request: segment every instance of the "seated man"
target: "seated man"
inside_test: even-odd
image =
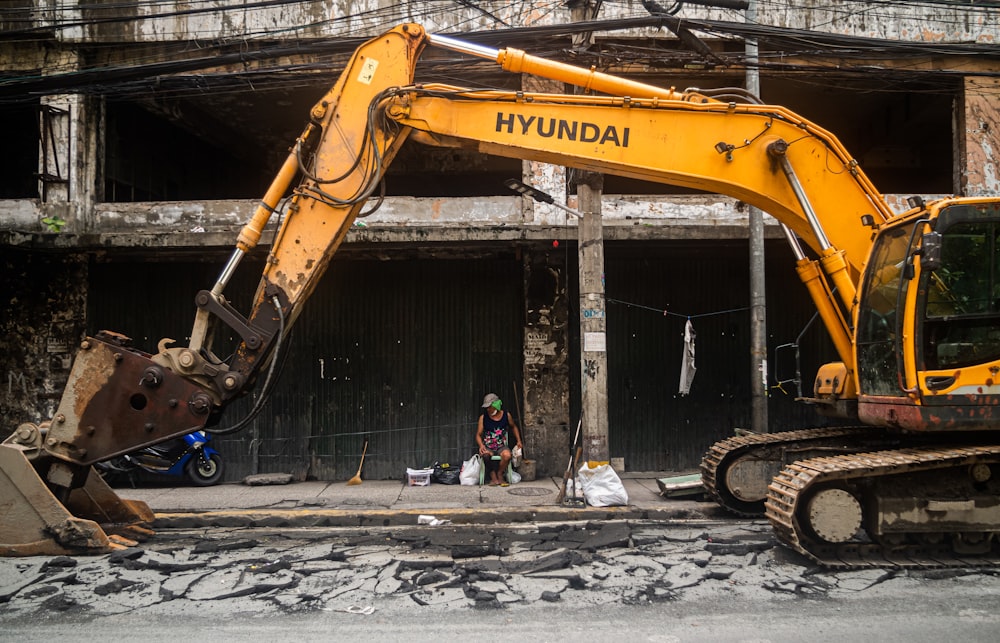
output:
[[[502,410],[502,402],[495,394],[491,393],[485,396],[482,406],[484,410],[479,417],[476,438],[479,449],[479,453],[483,458],[483,463],[489,476],[491,486],[508,486],[509,481],[504,479],[504,473],[507,469],[511,459],[511,450],[509,446],[509,432],[512,431],[515,441],[515,446],[523,447],[519,430],[509,414]],[[499,455],[501,460],[492,460],[493,455]]]

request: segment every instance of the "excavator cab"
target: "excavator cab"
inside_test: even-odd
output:
[[[899,224],[888,226],[877,237],[860,297],[857,327],[857,363],[862,417],[879,425],[916,431],[985,430],[993,427],[992,415],[1000,390],[996,384],[1000,355],[1000,206],[994,201],[940,203],[904,216]]]
[[[976,394],[1000,394],[995,384],[1000,356],[1000,207],[993,203],[990,207],[969,205],[951,206],[939,214],[934,234],[939,237],[940,259],[928,270],[921,257],[923,270],[918,287],[916,326],[917,349],[915,357],[916,367],[920,375],[917,382],[926,398],[959,394],[964,390],[974,392],[957,372],[971,369],[986,377],[974,384]]]

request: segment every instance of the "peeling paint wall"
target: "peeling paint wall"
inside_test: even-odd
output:
[[[86,256],[73,254],[57,255],[8,249],[1,254],[0,268],[4,277],[0,282],[0,304],[4,312],[0,319],[0,334],[4,339],[0,360],[0,424],[9,434],[21,423],[30,421],[36,423],[50,419],[54,413],[68,377],[72,356],[84,335],[88,274],[88,264]]]
[[[533,249],[524,254],[525,303],[525,319],[523,349],[524,433],[527,457],[536,461],[538,475],[557,475],[572,438],[572,421],[570,417],[569,362],[570,327],[567,285],[567,267],[561,252],[552,253]]]
[[[964,136],[959,147],[964,151],[961,166],[965,168],[964,175],[960,177],[960,187],[962,194],[970,196],[1000,196],[1000,111],[997,106],[1000,93],[1000,79],[978,77],[966,79],[964,89],[965,98],[964,111],[960,116],[959,136]]]
[[[966,7],[927,3],[885,3],[831,2],[827,0],[808,0],[792,3],[763,3],[757,7],[757,22],[795,29],[807,29],[839,34],[876,38],[886,38],[930,42],[958,41],[988,43],[997,42],[997,27],[994,8],[971,11]]]

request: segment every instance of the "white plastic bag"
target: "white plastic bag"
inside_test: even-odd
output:
[[[588,505],[598,507],[628,505],[628,495],[620,478],[609,464],[600,464],[592,468],[585,462],[577,474],[578,484],[582,490],[584,498]]]
[[[517,484],[521,482],[522,476],[516,471],[511,471],[510,476],[510,484]]]
[[[482,458],[478,454],[463,463],[459,477],[461,485],[470,486],[479,484],[480,477],[480,473],[482,466]]]
[[[519,446],[515,446],[512,451],[512,458],[511,463],[514,468],[516,468],[520,466],[523,456],[523,449]]]

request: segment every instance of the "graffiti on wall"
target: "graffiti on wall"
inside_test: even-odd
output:
[[[6,397],[11,400],[21,396],[26,397],[30,396],[26,377],[23,372],[19,372],[9,371],[7,379]]]

